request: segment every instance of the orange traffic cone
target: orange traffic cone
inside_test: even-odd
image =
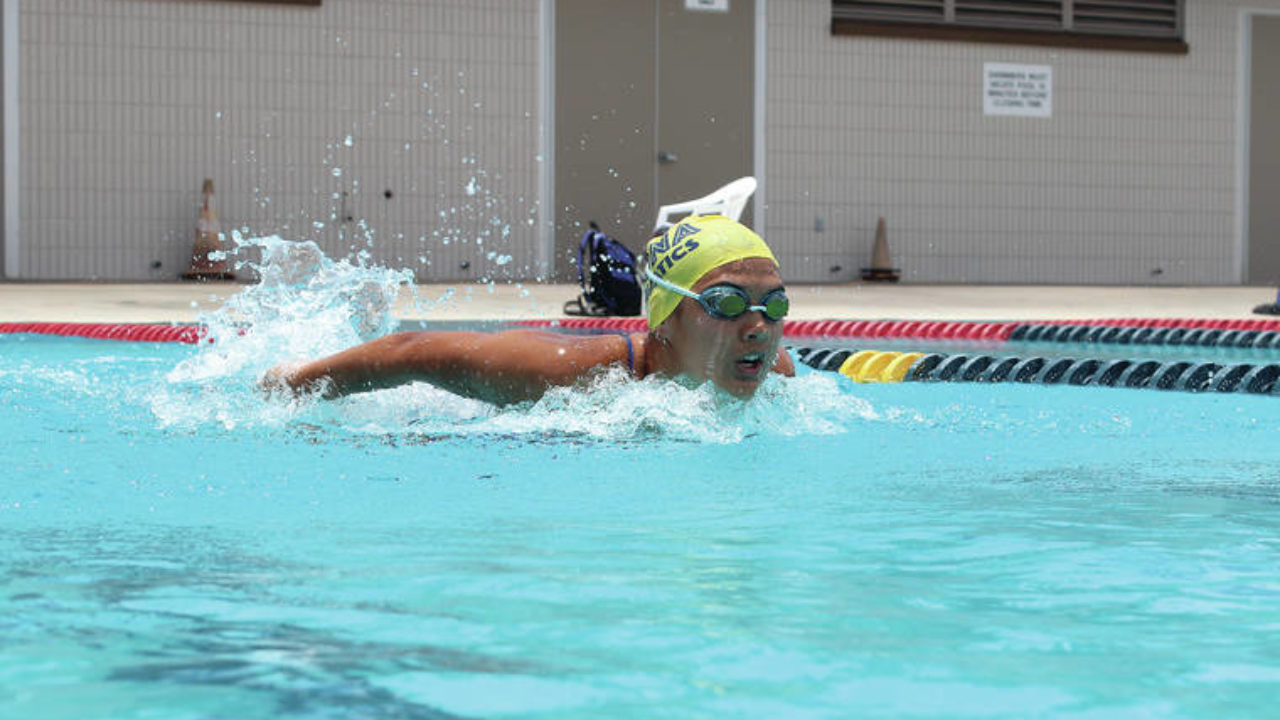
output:
[[[887,231],[885,218],[879,217],[877,226],[872,255],[871,266],[861,269],[861,280],[866,281],[878,281],[897,282],[900,278],[900,270],[892,267],[887,242]]]
[[[212,179],[205,179],[203,189],[203,201],[198,218],[188,271],[182,273],[181,278],[185,280],[235,280],[235,275],[229,268],[214,206],[214,188]]]

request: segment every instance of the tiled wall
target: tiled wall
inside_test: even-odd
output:
[[[536,276],[539,15],[537,0],[326,0],[321,7],[199,0],[24,0],[21,4],[22,278],[170,279],[186,267],[204,177],[214,179],[222,227],[317,241],[335,258],[365,246],[371,228],[374,256],[398,267],[413,267],[421,279]],[[344,191],[352,223],[336,222]]]
[[[1183,56],[838,36],[829,35],[829,0],[770,0],[768,5],[767,234],[779,247],[789,277],[807,280],[848,280],[869,262],[877,217],[886,217],[890,251],[905,280],[924,282],[1230,284],[1240,282],[1236,228],[1237,76],[1240,6],[1235,0],[1186,0],[1189,55]],[[984,117],[981,74],[985,61],[1045,65],[1053,68],[1053,118]],[[1280,8],[1278,0],[1253,0],[1251,8]]]

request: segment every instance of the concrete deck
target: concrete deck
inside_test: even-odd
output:
[[[1125,287],[860,284],[790,286],[792,317],[804,319],[894,319],[1021,320],[1135,317],[1258,318],[1250,313],[1254,306],[1276,300],[1275,287]],[[0,282],[0,322],[118,322],[122,323],[193,322],[245,287],[234,283],[173,283],[141,284]],[[466,321],[561,318],[563,303],[577,295],[576,285],[498,285],[491,291],[486,285],[419,285],[419,297],[435,301],[454,288],[453,298],[424,312],[414,309],[405,295],[396,306],[396,316],[408,320]]]

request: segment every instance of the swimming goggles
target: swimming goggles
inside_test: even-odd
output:
[[[782,288],[772,290],[764,295],[760,305],[750,305],[750,296],[742,289],[732,285],[716,285],[706,289],[699,294],[676,285],[654,274],[651,269],[645,268],[646,276],[658,286],[680,295],[696,300],[710,316],[723,320],[735,319],[747,312],[761,311],[766,319],[772,322],[777,322],[787,315],[789,308],[789,300]]]

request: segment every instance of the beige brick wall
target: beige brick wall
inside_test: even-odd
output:
[[[539,274],[540,0],[326,0],[320,8],[196,0],[21,0],[21,276],[30,279],[168,279],[184,268],[204,176],[216,180],[223,226],[317,240],[334,257],[366,244],[361,224],[334,222],[345,190],[347,211],[373,231],[373,256],[382,263],[415,269],[420,279],[530,278]],[[1240,281],[1238,149],[1241,8],[1280,10],[1279,0],[1187,0],[1188,56],[830,36],[828,0],[764,0],[768,19],[763,192],[766,228],[790,278],[800,281],[848,281],[868,260],[877,216],[887,217],[891,251],[906,280],[920,282],[1232,284]],[[985,62],[1050,65],[1054,73],[1053,118],[986,117],[981,111],[982,68]]]
[[[367,233],[356,223],[335,223],[344,190],[348,212],[373,230],[373,256],[431,279],[535,274],[538,155],[538,3],[493,0],[328,0],[318,7],[183,0],[24,0],[21,4],[22,238],[21,272],[24,278],[170,279],[186,267],[203,178],[214,178],[223,227],[316,240],[335,258],[366,244]]]
[[[1187,56],[854,37],[830,35],[828,0],[770,0],[768,5],[767,234],[779,246],[790,277],[808,280],[847,280],[868,262],[877,216],[887,217],[892,256],[907,280],[923,282],[1233,284],[1240,281],[1236,216],[1236,174],[1240,3],[1233,0],[1187,0]],[[1053,118],[986,117],[982,115],[982,71],[985,61],[1052,66]],[[1253,0],[1248,7],[1280,9],[1278,0]],[[817,217],[825,221],[825,231],[814,231]]]

